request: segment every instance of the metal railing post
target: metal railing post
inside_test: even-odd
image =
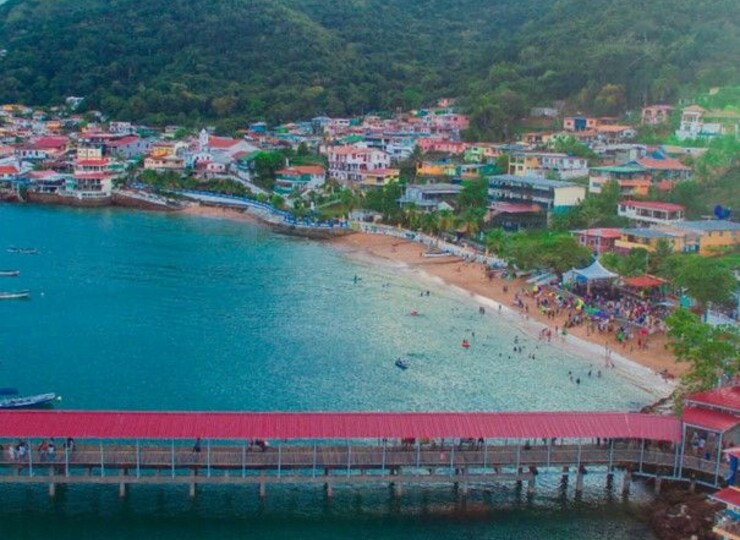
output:
[[[207,477],[211,477],[211,448],[210,439],[207,439]]]
[[[244,441],[242,449],[242,478],[246,477],[246,455],[247,445],[246,441]]]
[[[682,434],[680,442],[680,451],[679,464],[677,476],[678,478],[682,478],[684,455],[685,444],[686,438],[686,424],[682,424]]]
[[[100,457],[101,473],[101,477],[105,477],[104,455],[103,445],[102,440],[99,444],[100,452]]]
[[[613,468],[613,453],[614,439],[610,439],[609,458],[609,463],[608,468],[609,472],[611,472]]]
[[[521,446],[518,441],[517,445],[516,464],[517,474],[518,474],[521,462]]]
[[[176,475],[175,474],[175,446],[174,439],[172,439],[171,444],[171,475],[173,479]]]
[[[386,467],[386,457],[387,441],[383,441],[382,457],[381,468],[382,475],[385,476],[386,472],[385,473]]]
[[[317,444],[318,443],[314,442],[313,447],[313,461],[312,478],[316,478],[317,458]]]
[[[488,440],[484,439],[484,449],[483,468],[487,470],[488,456],[488,450],[487,441]]]
[[[136,474],[137,478],[140,478],[140,460],[141,462],[140,453],[140,442],[137,438],[136,443]]]
[[[69,478],[69,449],[67,445],[65,443],[65,476]]]
[[[645,440],[641,439],[640,455],[639,468],[639,473],[642,474],[643,472],[643,463],[645,444]]]
[[[547,441],[547,465],[545,465],[549,468],[550,467],[551,459],[551,443],[549,438]]]
[[[420,468],[420,449],[421,445],[420,442],[417,442],[416,455],[416,472],[417,476],[419,473],[418,469]]]
[[[347,476],[351,476],[351,444],[350,446],[348,442],[347,450],[348,448],[347,457]]]
[[[33,467],[33,460],[32,456],[33,448],[33,444],[31,440],[29,438],[28,447],[28,454],[29,472],[29,476],[33,477],[34,476]]]
[[[723,435],[721,432],[719,435],[719,440],[717,443],[717,451],[715,469],[715,474],[714,485],[716,486],[718,482],[720,464],[722,447],[722,441]]]
[[[282,447],[278,441],[278,468],[277,473],[279,479],[281,477],[282,461]]]
[[[454,440],[451,448],[450,465],[450,475],[454,475],[454,467],[455,449]]]

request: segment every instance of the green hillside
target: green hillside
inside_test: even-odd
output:
[[[645,101],[674,98],[684,88],[740,82],[737,58],[740,51],[740,4],[734,0],[656,0],[650,3],[631,0],[303,0],[12,0],[0,6],[0,48],[8,51],[0,61],[0,100],[40,104],[58,102],[68,95],[87,96],[88,106],[100,108],[116,117],[140,119],[156,123],[227,119],[234,125],[260,118],[272,121],[307,117],[322,113],[337,115],[418,106],[442,95],[460,96],[471,108],[516,116],[525,106],[567,98],[578,105],[608,112]]]

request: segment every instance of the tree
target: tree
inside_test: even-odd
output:
[[[686,288],[689,295],[697,301],[702,312],[706,311],[708,302],[723,303],[729,300],[737,285],[736,279],[728,267],[716,260],[696,255],[691,255],[684,258],[682,266],[678,270],[675,281],[678,285]]]
[[[446,232],[450,230],[454,225],[455,220],[454,215],[450,210],[441,210],[438,215],[438,229],[441,231]]]
[[[740,369],[740,329],[735,326],[724,326],[714,327],[702,322],[697,316],[685,309],[678,309],[667,318],[669,345],[675,354],[678,361],[690,364],[689,370],[681,378],[681,387],[678,396],[711,388],[725,377],[735,377]]]
[[[486,178],[482,177],[475,180],[469,181],[465,183],[463,189],[458,196],[457,200],[459,208],[461,212],[475,208],[486,208],[488,204],[488,183]]]
[[[667,239],[662,238],[657,241],[655,249],[652,253],[649,254],[648,265],[648,270],[653,274],[659,274],[669,257],[673,256],[673,247]]]
[[[285,157],[283,153],[279,152],[259,152],[254,158],[255,184],[266,189],[271,190],[274,186],[276,171],[283,167],[285,162]]]

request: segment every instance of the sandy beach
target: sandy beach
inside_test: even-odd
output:
[[[498,310],[501,304],[501,316],[509,317],[512,324],[521,331],[537,337],[543,328],[562,328],[566,318],[563,313],[557,320],[549,319],[534,308],[525,314],[515,307],[514,296],[521,288],[526,286],[525,279],[509,280],[487,277],[484,266],[474,263],[467,263],[454,256],[435,258],[422,257],[427,248],[420,243],[380,234],[358,233],[333,239],[330,244],[353,257],[368,260],[381,260],[402,265],[418,273],[418,277],[432,284],[457,288],[460,292],[470,295],[474,301],[492,311]],[[676,362],[674,355],[666,346],[667,340],[663,333],[650,336],[646,349],[636,349],[633,341],[624,345],[618,343],[613,334],[589,334],[587,327],[570,328],[568,336],[554,338],[553,346],[561,347],[592,362],[595,367],[606,369],[605,345],[611,348],[610,360],[620,374],[635,384],[661,397],[670,394],[675,384],[657,374],[666,369],[672,376],[679,376],[687,367]],[[182,210],[184,214],[213,219],[225,219],[253,223],[261,223],[257,217],[241,210],[193,204]]]
[[[525,314],[515,307],[514,294],[525,286],[525,279],[509,280],[488,277],[483,265],[463,262],[459,257],[426,258],[421,255],[427,250],[422,244],[385,235],[358,233],[332,241],[336,246],[350,254],[359,255],[363,254],[403,264],[424,274],[467,292],[483,305],[496,310],[501,303],[503,312],[512,318],[513,324],[537,336],[542,328],[562,328],[566,318],[565,313],[553,321],[534,308]],[[677,363],[673,354],[666,346],[667,340],[665,335],[661,333],[650,336],[646,349],[636,349],[633,341],[623,345],[618,343],[614,334],[590,334],[585,326],[571,328],[565,339],[561,337],[553,339],[555,345],[579,349],[579,353],[592,359],[595,366],[604,367],[606,360],[605,345],[612,349],[611,359],[620,372],[642,386],[648,385],[661,393],[669,392],[673,385],[670,381],[666,381],[656,374],[664,369],[676,377],[684,372],[687,367]]]

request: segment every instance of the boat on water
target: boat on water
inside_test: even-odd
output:
[[[24,254],[29,255],[38,254],[39,250],[35,248],[24,248],[14,247],[10,247],[5,250],[9,253],[18,254]]]
[[[1,271],[0,269],[0,277],[17,277],[21,274],[19,270],[9,270]]]
[[[0,409],[12,409],[27,408],[42,407],[48,405],[52,402],[57,399],[57,395],[54,393],[45,393],[36,395],[16,397],[3,399],[0,399]]]
[[[24,290],[22,291],[16,291],[0,292],[0,300],[24,299],[30,298],[30,290]]]
[[[409,367],[407,362],[404,360],[400,358],[398,358],[395,362],[395,366],[401,369],[401,370],[405,370]]]

